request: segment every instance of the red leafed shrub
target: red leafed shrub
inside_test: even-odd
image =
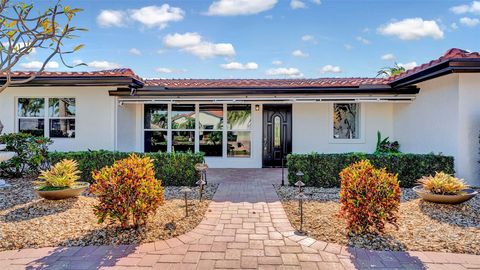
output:
[[[368,233],[383,233],[386,221],[396,226],[397,216],[400,200],[400,189],[398,180],[396,175],[389,173],[384,169],[377,169],[367,160],[362,160],[349,166],[341,171],[340,176],[341,180],[340,197],[341,206],[339,214],[347,220],[347,227],[351,233],[357,234]]]
[[[132,153],[130,157],[117,161],[111,166],[104,167],[99,171],[93,171],[92,176],[95,181],[91,186],[90,191],[94,194],[98,196],[99,204],[94,207],[94,211],[98,218],[100,223],[104,222],[106,218],[117,220],[121,222],[122,227],[128,227],[132,221],[135,226],[145,224],[149,214],[154,212],[164,201],[164,191],[160,180],[155,179],[155,174],[152,160],[148,157],[140,157]]]

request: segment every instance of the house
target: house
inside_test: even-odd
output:
[[[204,151],[209,167],[253,168],[279,166],[287,153],[318,152],[330,153],[347,152],[374,152],[378,132],[400,142],[402,152],[423,153],[440,153],[454,156],[457,175],[472,184],[480,186],[479,149],[480,115],[480,54],[451,48],[440,58],[389,78],[257,79],[142,79],[129,69],[87,72],[44,72],[28,84],[9,88],[0,94],[0,117],[5,127],[4,132],[27,132],[50,137],[54,140],[51,150],[66,151],[101,149],[124,151]],[[14,72],[14,78],[27,78],[30,72]]]

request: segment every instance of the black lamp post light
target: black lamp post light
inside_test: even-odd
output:
[[[188,193],[189,193],[193,190],[189,189],[191,188],[185,187],[181,189],[180,192],[184,193],[185,207],[185,214],[187,218],[188,216],[188,197],[187,199]]]
[[[304,185],[305,186],[304,182],[301,181],[304,175],[304,173],[302,171],[298,171],[296,174],[298,180],[294,185],[298,187],[299,188],[299,192],[300,194],[303,190]]]

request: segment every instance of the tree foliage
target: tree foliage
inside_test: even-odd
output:
[[[398,63],[395,63],[394,66],[390,67],[385,67],[381,69],[377,72],[377,77],[388,77],[397,75],[402,73],[407,70],[402,66],[399,66]]]
[[[58,56],[62,63],[68,67],[74,67],[66,63],[64,56],[75,52],[81,49],[84,45],[80,44],[68,49],[64,49],[66,40],[76,38],[78,32],[87,30],[72,25],[72,20],[83,9],[77,8],[73,8],[67,5],[63,5],[61,0],[57,0],[53,5],[43,9],[37,8],[33,1],[29,3],[9,0],[0,0],[0,75],[5,78],[0,87],[0,93],[8,87],[12,85],[26,83],[34,79],[39,73],[43,71],[48,63],[53,57]],[[48,51],[48,55],[44,60],[42,66],[28,78],[16,79],[12,79],[12,70],[21,60],[36,50]]]

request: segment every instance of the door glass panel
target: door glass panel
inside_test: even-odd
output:
[[[273,123],[274,125],[274,147],[280,147],[281,145],[281,120],[279,116],[275,116],[274,119]]]

